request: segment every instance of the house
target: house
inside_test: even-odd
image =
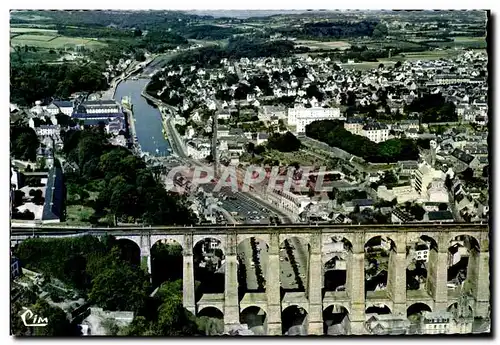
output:
[[[450,326],[452,315],[450,312],[440,311],[434,312],[424,311],[422,315],[421,332],[423,334],[446,334],[450,333]]]
[[[462,210],[467,208],[471,208],[474,202],[470,196],[462,194],[460,194],[455,197],[455,206],[458,211],[462,211]]]
[[[417,161],[401,161],[397,164],[399,164],[400,172],[401,175],[405,175],[410,176],[417,170],[419,166]]]
[[[361,135],[376,143],[382,142],[388,140],[389,130],[387,126],[387,125],[379,123],[371,123],[363,126],[362,130]]]
[[[427,244],[423,243],[420,243],[415,246],[415,256],[416,260],[421,261],[428,262],[429,251],[429,247]]]
[[[350,118],[348,118],[344,123],[344,129],[356,135],[362,135],[362,131],[364,126],[364,118],[354,117]]]
[[[61,113],[65,114],[66,115],[70,117],[73,112],[74,108],[74,104],[70,101],[66,101],[54,100],[54,101],[50,103],[47,107],[46,111],[52,115],[55,115]]]
[[[59,135],[61,130],[61,127],[58,125],[41,125],[35,129],[37,135],[40,136],[48,136]]]
[[[462,150],[455,148],[451,154],[455,161],[460,164],[465,166],[465,168],[470,166],[473,170],[474,169],[478,167],[480,163],[477,157],[471,156],[473,155],[468,154]]]
[[[256,144],[259,145],[263,144],[267,142],[269,138],[269,134],[267,133],[258,133],[257,136],[256,140]]]

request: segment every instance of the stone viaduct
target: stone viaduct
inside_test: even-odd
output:
[[[342,306],[347,309],[352,334],[365,334],[365,310],[371,306],[384,304],[395,314],[406,314],[408,308],[418,302],[426,303],[433,311],[446,311],[449,306],[458,301],[459,296],[447,288],[448,250],[453,240],[459,236],[470,236],[471,241],[467,278],[473,297],[472,308],[476,317],[488,317],[490,308],[489,226],[485,224],[449,223],[445,224],[363,225],[303,225],[211,227],[177,227],[89,229],[82,233],[97,235],[112,234],[119,240],[126,239],[134,242],[139,246],[141,258],[151,271],[151,248],[159,240],[174,240],[183,247],[183,305],[195,315],[208,306],[219,309],[224,314],[224,323],[227,328],[240,323],[240,312],[249,307],[259,307],[266,313],[267,335],[282,335],[282,311],[293,305],[303,308],[307,313],[307,330],[310,335],[323,335],[323,311],[331,305]],[[196,304],[194,286],[193,247],[205,238],[214,238],[220,241],[225,257],[225,292],[221,294],[206,294]],[[265,292],[246,294],[240,302],[238,294],[238,277],[237,246],[243,241],[253,237],[268,244],[268,256]],[[294,237],[299,238],[309,245],[308,285],[302,297],[286,293],[283,297],[280,292],[280,270],[279,247],[281,242]],[[371,238],[382,236],[393,240],[389,258],[387,288],[383,291],[365,292],[365,245]],[[342,237],[350,243],[351,250],[347,253],[346,290],[323,293],[323,264],[332,257],[327,251],[327,244],[332,242],[332,237]],[[428,261],[426,290],[419,293],[406,289],[407,245],[423,237],[432,243]],[[59,237],[44,234],[40,237]]]

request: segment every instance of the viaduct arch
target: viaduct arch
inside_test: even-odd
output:
[[[470,252],[467,280],[473,288],[471,306],[476,316],[487,317],[490,309],[489,256],[489,225],[476,223],[451,223],[447,224],[417,224],[356,226],[336,225],[306,226],[302,225],[214,227],[174,228],[169,227],[126,229],[93,229],[87,232],[96,235],[112,234],[118,239],[128,239],[139,245],[141,256],[151,270],[150,261],[151,246],[159,240],[173,239],[183,247],[183,305],[194,314],[205,308],[212,307],[223,311],[225,327],[240,324],[240,312],[252,306],[262,308],[266,315],[266,327],[269,335],[282,335],[282,312],[293,304],[302,308],[308,313],[304,326],[309,334],[324,334],[323,311],[333,304],[346,308],[349,315],[351,334],[364,334],[365,310],[376,305],[386,305],[393,314],[406,315],[408,308],[418,302],[423,302],[433,311],[444,311],[459,300],[459,296],[450,293],[447,288],[448,250],[451,242],[458,236],[466,235],[478,242]],[[238,300],[238,276],[237,245],[252,236],[268,244],[268,263],[265,274],[269,277],[280,277],[279,247],[284,240],[294,237],[303,239],[309,246],[309,271],[306,278],[308,282],[304,297],[299,303],[293,303],[293,297],[281,295],[279,279],[269,279],[264,293],[255,293],[251,299]],[[197,305],[195,301],[194,286],[193,247],[204,238],[215,238],[220,240],[225,257],[225,291],[219,298],[207,299],[211,304]],[[381,236],[392,239],[388,268],[388,283],[385,293],[365,295],[364,278],[365,245],[372,237]],[[424,236],[430,238],[434,242],[429,252],[427,289],[424,297],[412,297],[406,290],[406,244]],[[327,245],[334,236],[345,238],[351,245],[345,254],[349,263],[346,268],[347,280],[345,291],[337,291],[327,294],[323,292],[323,266],[331,257]]]

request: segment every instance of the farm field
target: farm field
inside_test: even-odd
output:
[[[11,46],[32,46],[40,48],[55,49],[61,49],[70,46],[81,45],[85,45],[85,48],[97,48],[104,47],[107,45],[104,43],[96,40],[84,38],[79,38],[60,36],[36,35],[23,34],[18,36],[11,38]]]
[[[53,29],[34,28],[30,27],[13,27],[9,29],[11,33],[28,33],[33,32],[45,34],[52,34],[57,35],[57,30]]]
[[[303,40],[297,40],[295,42],[298,47],[303,46],[308,48],[312,50],[319,49],[334,49],[345,50],[350,48],[351,44],[345,41],[325,41]]]

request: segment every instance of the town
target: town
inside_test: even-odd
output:
[[[443,11],[444,20],[430,12],[423,22],[414,19],[412,12],[316,12],[232,20],[186,13],[98,11],[83,13],[86,44],[72,31],[70,11],[20,11],[11,13],[10,189],[12,306],[13,334],[59,336],[98,335],[149,336],[210,335],[352,335],[489,333],[489,158],[488,55],[478,38],[485,40],[487,15],[479,10],[463,14]],[[29,304],[31,314],[50,319],[47,327],[30,328],[19,316]],[[47,15],[54,23],[53,29],[24,25],[29,18]],[[37,43],[72,38],[76,44],[50,47]],[[28,59],[50,59],[59,54],[59,61],[44,65]],[[41,86],[28,91],[28,75]]]

